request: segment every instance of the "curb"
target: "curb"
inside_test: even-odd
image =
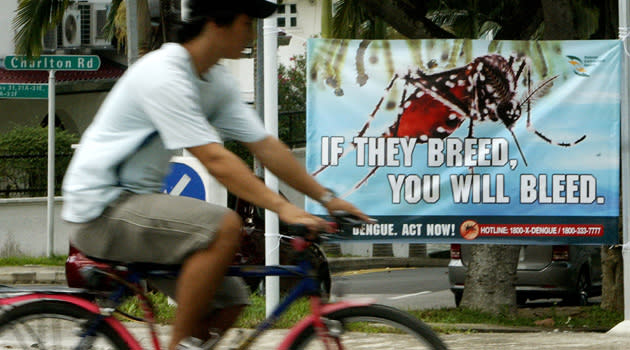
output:
[[[0,267],[0,284],[66,284],[65,268],[61,266],[50,266],[31,265],[27,266],[18,266]]]
[[[492,333],[553,333],[560,332],[583,333],[605,333],[609,331],[609,329],[599,328],[594,327],[574,328],[550,327],[512,326],[505,326],[489,324],[463,323],[435,323],[425,322],[428,326],[440,333],[461,332]]]
[[[487,324],[483,324],[461,323],[457,324],[443,323],[427,323],[427,325],[433,329],[437,329],[439,333],[456,331],[457,332],[466,332],[489,333],[530,333],[551,332],[555,330],[552,328],[541,328],[521,326],[506,326]]]
[[[449,259],[418,257],[406,258],[386,257],[382,258],[378,257],[373,257],[371,258],[328,258],[330,272],[334,273],[358,270],[381,268],[399,268],[422,267],[448,267]]]

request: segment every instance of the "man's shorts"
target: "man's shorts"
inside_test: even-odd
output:
[[[165,194],[134,194],[130,192],[123,192],[120,197],[108,206],[100,217],[86,223],[71,223],[70,241],[77,248],[90,257],[123,262],[140,262],[173,265],[182,264],[186,258],[195,252],[207,248],[212,242],[223,218],[229,212],[227,208],[192,198]],[[248,288],[240,277],[226,277],[216,293],[213,307],[220,308],[233,305],[248,305],[249,293]],[[174,298],[174,280],[160,280],[153,283],[166,294]]]

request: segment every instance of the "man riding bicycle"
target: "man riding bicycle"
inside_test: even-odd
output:
[[[144,56],[131,66],[112,89],[85,133],[67,171],[63,185],[64,205],[62,217],[71,224],[70,241],[88,256],[107,260],[183,265],[177,281],[151,281],[160,289],[177,300],[178,304],[169,350],[175,350],[180,341],[189,337],[208,339],[210,329],[226,330],[236,319],[242,307],[248,303],[248,290],[240,278],[223,276],[237,251],[241,237],[241,221],[239,216],[229,209],[199,200],[160,193],[162,182],[168,171],[170,158],[182,149],[186,149],[199,160],[214,177],[235,195],[256,205],[276,212],[281,220],[290,224],[303,224],[313,230],[322,230],[326,224],[322,219],[305,212],[265,186],[241,159],[223,147],[222,139],[234,139],[243,143],[263,165],[290,186],[318,201],[330,211],[342,209],[368,221],[367,216],[351,204],[336,197],[313,179],[292,155],[286,146],[267,132],[254,112],[240,101],[238,85],[225,68],[217,63],[223,58],[239,58],[243,49],[253,38],[253,19],[271,16],[278,6],[265,0],[188,0],[189,19],[182,23],[178,43],[166,43],[159,49]]]

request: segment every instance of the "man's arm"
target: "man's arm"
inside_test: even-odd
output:
[[[313,199],[321,202],[329,191],[315,180],[306,170],[293,155],[286,145],[276,138],[269,136],[260,141],[244,144],[261,162],[264,166],[290,186]],[[334,197],[333,199],[322,204],[326,207],[328,211],[341,210],[346,211],[358,216],[362,219],[368,221],[369,217],[363,213],[349,202]]]
[[[199,159],[209,172],[213,176],[233,194],[253,204],[276,212],[281,220],[288,223],[297,223],[304,224],[315,230],[324,228],[326,224],[323,220],[309,214],[289,202],[281,196],[268,188],[249,168],[241,159],[218,143],[212,143],[187,149],[189,152]]]

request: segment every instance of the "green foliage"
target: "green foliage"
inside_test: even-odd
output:
[[[48,30],[56,27],[61,21],[65,10],[69,4],[70,0],[19,0],[16,15],[13,20],[13,28],[15,32],[16,53],[30,57],[39,57],[42,47],[42,38]]]
[[[16,266],[33,265],[56,266],[64,266],[67,259],[67,255],[54,255],[50,257],[36,256],[8,256],[0,258],[0,266]]]
[[[282,64],[279,65],[278,70],[278,107],[280,112],[293,111],[302,111],[305,109],[306,99],[306,59],[304,55],[299,55],[291,58],[290,61],[293,63],[288,67]]]
[[[265,319],[266,309],[265,297],[259,294],[254,293],[250,297],[251,304],[243,311],[235,325],[236,327],[245,328],[254,328]],[[308,298],[301,298],[292,304],[286,312],[278,319],[274,325],[274,328],[289,328],[296,324],[300,320],[310,313],[310,306]]]
[[[302,55],[291,57],[292,64],[289,66],[280,65],[278,69],[278,136],[284,142],[291,145],[305,141],[306,117],[306,58]]]
[[[593,306],[567,307],[557,307],[519,308],[516,315],[500,314],[493,314],[465,308],[445,308],[410,311],[410,313],[428,323],[453,324],[488,324],[506,326],[519,326],[543,328],[552,325],[553,329],[570,330],[608,330],[623,320],[623,313],[604,310],[598,305]],[[546,319],[548,326],[539,323]]]
[[[340,0],[334,3],[334,9],[332,35],[333,38],[346,39],[386,39],[392,36],[389,32],[395,32],[393,29],[389,28],[382,18],[371,16],[369,12],[362,5],[362,0]]]
[[[172,323],[175,317],[176,306],[169,303],[167,296],[159,292],[151,292],[146,295],[149,302],[153,305],[155,312],[155,321],[159,324],[168,324]],[[135,296],[125,301],[119,309],[126,314],[139,318],[144,317],[144,312],[140,300]]]
[[[28,196],[42,196],[46,194],[47,182],[47,168],[48,128],[21,126],[0,135],[0,173],[0,195],[5,197],[12,196],[8,190],[25,189],[30,191]],[[56,128],[55,146],[56,150],[55,165],[55,184],[60,185],[70,160],[71,145],[77,143],[80,138],[76,135]],[[56,194],[61,194],[58,190]]]

